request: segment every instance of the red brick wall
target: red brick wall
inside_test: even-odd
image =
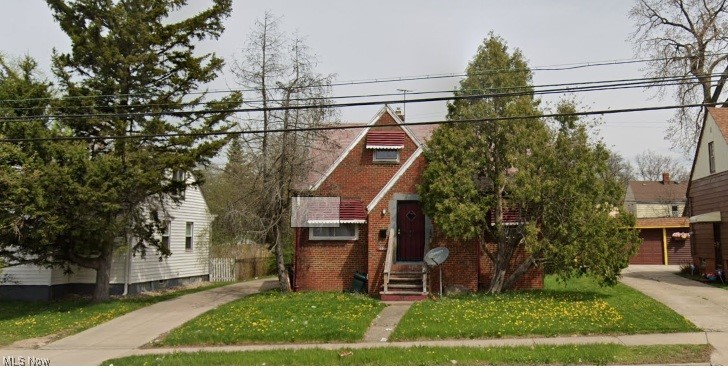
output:
[[[368,216],[367,225],[360,226],[358,240],[354,242],[308,241],[308,229],[303,229],[303,236],[297,259],[296,283],[299,290],[341,290],[349,287],[353,279],[353,272],[366,272],[369,279],[369,293],[378,294],[382,281],[384,258],[386,254],[386,240],[378,238],[379,229],[389,229],[389,214],[381,215],[381,207],[385,207],[392,195],[387,195],[379,204],[380,206]],[[373,150],[365,148],[366,138],[362,139],[350,152],[348,156],[339,164],[314,194],[320,196],[337,196],[347,198],[360,198],[364,207],[375,197],[418,147],[406,134],[404,148],[400,150],[400,162],[394,164],[373,162]],[[422,168],[421,164],[411,169],[392,190],[415,193],[414,185],[419,178]],[[384,114],[370,130],[395,130],[404,131],[399,127],[377,127],[384,124],[392,124],[396,121],[388,114]]]
[[[440,232],[436,231],[434,240],[431,248],[442,246],[449,248],[450,256],[444,265],[443,276],[443,283],[445,287],[456,285],[462,286],[471,291],[485,290],[489,287],[492,276],[493,264],[488,256],[481,251],[477,241],[462,242],[454,241],[443,236]],[[543,288],[543,270],[539,268],[534,268],[516,281],[512,289],[538,289]],[[430,287],[432,292],[439,292],[439,272],[430,275]],[[514,258],[509,269],[514,270],[526,257],[525,251],[521,250]],[[495,244],[489,244],[489,251],[495,251]]]
[[[310,241],[308,228],[304,228],[301,234],[302,242],[298,251],[295,282],[297,290],[302,291],[312,290],[321,291],[341,291],[350,288],[354,272],[367,273],[367,239],[368,229],[367,225],[358,225],[359,237],[357,241]]]
[[[316,191],[316,195],[323,196],[338,196],[350,198],[359,198],[365,206],[375,197],[417,148],[416,144],[405,134],[404,148],[400,150],[400,158],[399,163],[373,163],[373,149],[365,149],[366,143],[366,138],[362,139],[350,152],[348,156],[343,160]],[[395,123],[394,119],[385,113],[369,131],[383,130],[395,130],[402,131],[401,127],[378,127],[378,125]]]

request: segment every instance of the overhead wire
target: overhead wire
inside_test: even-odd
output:
[[[56,141],[83,141],[106,140],[127,140],[184,137],[201,137],[231,135],[244,135],[270,133],[321,131],[356,129],[372,127],[368,124],[356,124],[358,125],[329,126],[280,129],[219,131],[199,133],[191,133],[140,134],[122,135],[88,136],[83,137],[75,136],[61,136],[38,138],[0,138],[0,142],[14,143],[23,142]],[[483,117],[470,119],[450,120],[440,120],[409,123],[405,123],[400,126],[414,126],[447,124],[484,123],[498,121],[527,120],[534,119],[566,117],[575,117],[597,115],[665,110],[685,108],[714,106],[715,104],[698,103],[700,104],[690,104],[612,109],[564,113],[548,113],[533,115],[527,115],[503,117]],[[401,124],[380,124],[378,127],[397,127]]]
[[[242,108],[216,109],[212,108],[192,110],[169,110],[102,113],[49,114],[41,115],[0,117],[0,122],[11,122],[35,120],[94,118],[119,118],[142,117],[175,116],[179,117],[193,115],[218,114],[247,113],[269,111],[302,110],[310,109],[333,108],[406,103],[417,103],[456,100],[472,100],[476,99],[554,94],[560,94],[593,91],[603,91],[619,89],[644,87],[654,84],[640,81],[586,86],[573,88],[567,87],[558,89],[533,90],[528,87],[508,89],[512,90],[524,90],[519,91],[500,93],[445,96],[425,98],[366,101],[333,103],[329,103],[332,99],[325,99],[323,104],[314,104],[270,107],[266,108]],[[673,81],[673,83],[664,83],[660,86],[668,86],[681,83],[681,80],[691,79],[688,77],[669,78],[663,81]]]
[[[508,68],[471,71],[468,73],[450,73],[413,76],[378,78],[340,82],[334,82],[327,84],[314,84],[303,86],[302,88],[337,86],[402,82],[421,80],[451,78],[466,77],[470,75],[478,75],[498,73],[516,73],[526,71],[565,71],[577,69],[607,66],[642,63],[674,59],[674,57],[661,57],[663,58],[622,59],[607,61],[584,62],[560,64],[541,66],[525,69],[512,69]],[[127,94],[102,94],[69,96],[64,99],[105,98],[111,98],[141,96],[149,96],[152,94],[146,93],[131,93]],[[244,88],[242,89],[226,89],[206,90],[189,92],[188,95],[198,95],[224,93],[257,91],[258,89]],[[728,57],[728,53],[709,53],[705,56],[721,56]],[[51,98],[31,98],[30,100],[34,100],[39,101],[53,99]],[[285,89],[282,87],[272,86],[268,89]],[[11,102],[16,101],[15,99],[7,99],[0,102]],[[690,55],[680,57],[687,59]]]
[[[665,82],[675,82],[694,79],[693,76],[676,75],[676,76],[631,78],[622,79],[602,80],[534,85],[506,86],[483,89],[468,89],[459,91],[486,93],[505,90],[532,89],[539,93],[537,89],[551,87],[565,87],[572,86],[568,92],[578,92],[583,89],[588,92],[590,87],[583,87],[583,85],[590,85],[609,84],[625,83],[625,86],[633,85],[637,87],[668,86]],[[367,94],[295,98],[287,99],[286,102],[329,100],[337,100],[380,97],[402,96],[402,93],[379,93],[375,94]],[[195,103],[154,103],[136,104],[114,105],[114,109],[147,108],[159,108],[167,106],[186,107],[192,107],[200,105],[217,104],[223,105],[225,102],[204,101]],[[453,93],[454,89],[446,90],[415,91],[407,93],[411,95],[423,95]],[[111,108],[111,106],[77,105],[64,105],[63,109],[80,108],[78,109]],[[4,100],[0,100],[0,107],[17,111],[38,110],[38,107],[1,106]],[[263,100],[244,100],[243,104],[254,108],[254,104],[262,104]],[[712,79],[722,76],[722,73],[702,75],[698,77]],[[266,102],[280,103],[284,100],[274,98]],[[29,102],[35,99],[30,98],[26,100],[14,99],[15,102]]]

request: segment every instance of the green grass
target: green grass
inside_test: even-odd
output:
[[[102,365],[112,365],[217,366],[231,365],[244,366],[266,365],[277,366],[348,366],[357,365],[380,366],[405,366],[426,365],[431,366],[454,365],[633,365],[639,364],[702,363],[709,362],[711,347],[707,345],[671,345],[637,346],[631,347],[613,344],[594,344],[590,345],[568,345],[560,346],[542,345],[526,347],[453,347],[449,348],[437,347],[352,349],[329,350],[319,349],[254,351],[238,352],[205,352],[136,356],[105,361]]]
[[[585,278],[569,280],[566,286],[550,275],[545,282],[545,288],[539,291],[511,292],[499,295],[474,294],[434,301],[425,301],[414,304],[398,325],[390,339],[397,340],[531,336],[584,335],[589,334],[616,333],[631,334],[699,331],[694,325],[662,304],[622,284],[611,287],[601,287],[593,281]]]
[[[292,293],[267,292],[240,299],[219,307],[206,313],[174,330],[161,340],[153,343],[159,346],[239,344],[252,343],[313,342],[353,342],[361,339],[374,318],[384,306],[381,302],[365,296],[340,293],[322,292]]]
[[[52,336],[56,339],[68,335],[74,334],[135,310],[155,303],[171,299],[187,294],[222,286],[229,283],[204,284],[198,287],[119,298],[113,298],[109,302],[95,303],[86,298],[71,298],[49,302],[0,301],[0,347],[23,339]]]

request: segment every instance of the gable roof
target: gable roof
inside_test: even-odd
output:
[[[693,158],[690,175],[686,191],[686,194],[690,192],[692,180],[696,165],[698,155],[701,145],[708,115],[711,116],[720,130],[724,138],[728,143],[728,108],[705,107],[706,111],[703,118],[703,122]]]
[[[629,181],[629,186],[631,189],[634,196],[634,201],[638,203],[654,203],[677,202],[683,202],[686,200],[687,182],[678,183],[674,182],[663,183],[662,181]]]
[[[348,155],[353,148],[364,138],[365,138],[371,127],[375,125],[378,120],[385,114],[389,114],[394,119],[396,124],[407,134],[417,147],[421,148],[423,143],[408,126],[406,126],[399,116],[388,105],[384,105],[379,111],[369,122],[366,128],[362,129],[354,139],[344,149],[328,168],[313,185],[309,186],[309,190],[316,190],[331,174],[335,169]]]
[[[728,108],[714,108],[710,107],[712,108],[707,108],[708,113],[709,113],[719,128],[724,139],[728,142]]]

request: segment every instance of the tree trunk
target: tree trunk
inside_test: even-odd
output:
[[[101,255],[98,258],[98,267],[96,270],[96,281],[92,299],[95,302],[101,302],[109,300],[110,296],[110,277],[113,249],[111,248],[104,248]]]
[[[283,247],[281,239],[281,231],[277,224],[274,231],[275,233],[275,253],[277,270],[278,274],[279,284],[282,292],[292,292],[289,275],[286,269],[285,262],[283,254]]]

